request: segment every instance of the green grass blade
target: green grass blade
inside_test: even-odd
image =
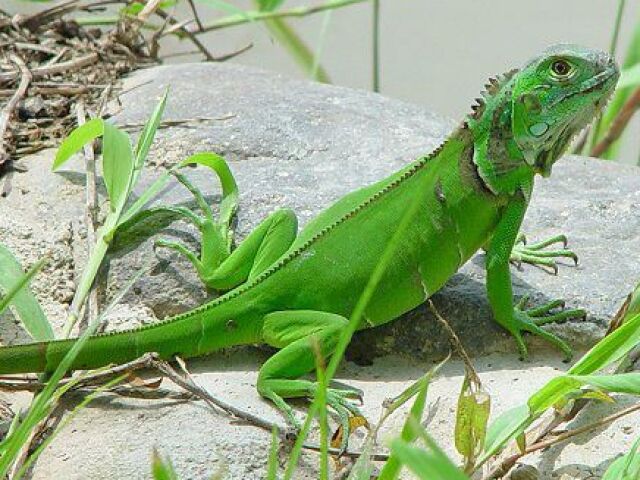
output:
[[[163,459],[155,449],[152,456],[152,475],[154,480],[178,480],[178,478],[171,462],[169,459]]]
[[[117,228],[133,219],[137,215],[141,212],[142,208],[157,196],[165,187],[171,178],[171,170],[164,172],[144,191],[126,211],[121,217],[116,228]]]
[[[630,87],[636,87],[640,86],[640,64],[637,64],[629,68],[622,70],[620,78],[617,85],[617,88],[622,89]]]
[[[407,229],[423,203],[422,195],[416,195],[412,202],[408,205],[398,223],[397,227],[382,253],[375,267],[352,312],[348,323],[341,333],[340,337],[327,367],[325,381],[329,383],[334,376],[349,343],[353,335],[361,323],[364,312],[375,292],[386,270],[400,246]],[[303,444],[308,434],[312,420],[318,411],[318,400],[316,396],[309,409],[308,413],[300,433],[297,438],[291,453],[290,459],[285,472],[285,480],[291,479],[298,461]]]
[[[613,363],[620,359],[625,355],[633,348],[640,343],[640,313],[630,318],[623,323],[621,327],[605,337],[583,356],[575,365],[571,367],[567,373],[573,375],[588,375]]]
[[[231,3],[220,0],[196,0],[198,3],[205,4],[211,7],[219,10],[224,11],[232,15],[238,15],[245,18],[248,22],[252,22],[253,20],[247,11]]]
[[[32,338],[37,341],[54,339],[54,334],[51,326],[39,303],[28,287],[28,283],[43,266],[46,260],[42,259],[32,266],[25,275],[19,262],[7,248],[0,244],[0,290],[5,292],[4,298],[0,298],[0,314],[10,305],[14,308],[17,315]]]
[[[628,373],[620,373],[609,375],[595,375],[571,376],[570,378],[582,384],[597,388],[610,393],[621,393],[633,395],[640,395],[640,373],[634,372]]]
[[[258,6],[260,11],[273,11],[280,7],[284,2],[284,0],[256,0],[256,2]]]
[[[53,164],[52,170],[56,171],[72,156],[77,153],[87,144],[103,134],[104,130],[104,123],[102,119],[96,118],[86,122],[81,126],[73,130],[69,135],[62,143],[58,149]]]
[[[20,469],[15,476],[15,480],[22,478],[44,450],[55,438],[71,421],[77,414],[98,396],[112,387],[126,379],[128,375],[122,375],[114,379],[97,388],[83,399],[70,413],[66,415],[62,421],[58,424],[53,432],[47,436],[41,444],[39,444],[35,451],[29,455]]]
[[[64,376],[81,350],[107,314],[117,305],[138,279],[148,271],[150,261],[145,266],[137,272],[134,276],[114,298],[111,302],[93,323],[89,325],[85,331],[74,344],[51,375],[45,387],[34,399],[31,406],[24,419],[16,429],[11,437],[4,441],[0,453],[0,478],[5,478],[8,472],[28,438],[31,432],[46,415],[51,405],[51,400],[55,395],[60,381]]]
[[[618,87],[615,92],[611,101],[608,107],[605,111],[599,124],[597,141],[601,140],[601,136],[606,133],[633,91],[633,87],[626,87],[622,88]],[[640,18],[636,23],[632,37],[627,49],[625,58],[622,65],[622,69],[626,70],[640,63]],[[613,144],[602,156],[603,158],[612,159],[616,157],[619,146],[619,141]]]
[[[459,470],[440,448],[428,437],[420,425],[414,420],[412,427],[417,430],[425,440],[427,445],[427,449],[417,447],[401,439],[394,440],[391,445],[392,454],[404,465],[405,465],[422,480],[469,480],[469,477]]]
[[[316,44],[316,50],[313,57],[313,62],[310,75],[311,79],[319,82],[319,72],[321,59],[324,52],[324,49],[331,22],[333,10],[328,10],[324,13],[319,38]]]
[[[630,393],[636,393],[638,387],[634,385],[638,380],[637,374],[621,374],[606,376],[589,375],[596,371],[604,368],[621,359],[631,350],[640,343],[640,314],[637,314],[624,323],[621,327],[605,337],[586,354],[569,370],[567,374],[553,379],[530,397],[526,405],[522,405],[508,411],[497,418],[488,429],[484,453],[478,463],[482,464],[509,441],[522,433],[541,413],[563,399],[569,394],[584,384],[592,384],[603,389],[609,388]]]
[[[136,145],[135,154],[135,171],[132,185],[134,185],[147,157],[151,145],[153,141],[166,105],[168,94],[168,87],[164,93],[161,99],[156,106],[151,116],[147,121],[141,133]]]
[[[266,480],[277,480],[278,462],[278,430],[275,425],[272,429],[272,433],[268,461],[267,473]]]
[[[428,387],[430,383],[431,377],[424,376],[418,383],[420,384],[416,398],[410,410],[409,414],[401,431],[400,438],[403,442],[409,444],[414,441],[418,435],[418,431],[412,427],[412,420],[414,420],[419,424],[423,415],[427,397]],[[402,465],[401,458],[392,453],[379,475],[379,480],[395,480],[399,475]]]
[[[372,0],[372,7],[373,11],[372,18],[372,88],[374,92],[380,92],[380,0]]]
[[[602,480],[637,480],[640,476],[640,437],[634,444],[629,452],[616,460],[611,464],[603,475]]]
[[[265,24],[276,40],[281,44],[302,70],[310,76],[312,76],[315,61],[313,52],[295,31],[285,20],[277,18],[264,20]],[[331,79],[325,69],[320,65],[318,65],[314,79],[323,83],[331,83]]]

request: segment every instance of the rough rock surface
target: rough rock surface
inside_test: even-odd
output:
[[[213,150],[229,159],[242,195],[237,230],[241,238],[272,210],[286,205],[296,211],[302,224],[343,194],[382,177],[436,146],[455,124],[417,107],[365,92],[301,82],[241,66],[198,64],[154,68],[139,72],[126,82],[121,107],[113,121],[134,130],[145,120],[167,85],[172,87],[164,119],[178,125],[160,130],[138,193],[162,169],[198,151]],[[640,264],[635,260],[640,246],[640,178],[637,168],[570,156],[558,164],[551,179],[539,182],[524,227],[531,240],[566,232],[581,260],[579,266],[561,265],[558,277],[529,266],[513,275],[516,295],[531,294],[534,302],[559,297],[590,312],[587,320],[549,326],[580,348],[589,345],[603,334],[606,323],[640,276]],[[230,478],[263,478],[268,434],[209,415],[203,405],[137,401],[107,397],[86,410],[59,436],[39,462],[33,478],[109,478],[142,478],[148,471],[149,452],[154,445],[171,455],[182,478],[206,478],[220,465],[226,465]],[[0,201],[0,239],[28,265],[47,252],[54,260],[34,284],[34,289],[59,329],[70,294],[72,277],[85,259],[82,176],[78,161],[59,174],[50,174],[51,151],[23,162],[29,171],[15,175],[13,193]],[[433,298],[436,306],[458,332],[466,347],[480,358],[481,369],[501,411],[525,400],[527,395],[563,367],[556,355],[533,340],[534,363],[524,365],[516,360],[513,341],[492,322],[484,292],[483,255],[476,256]],[[368,417],[375,418],[382,398],[396,394],[430,365],[424,361],[448,350],[448,338],[423,306],[390,325],[358,334],[348,355],[359,364],[375,363],[366,369],[350,363],[339,374],[366,391]],[[170,315],[204,302],[206,296],[189,265],[174,254],[159,251],[160,263],[125,298],[123,304],[109,316],[109,328],[120,329]],[[266,353],[244,348],[229,358],[223,353],[192,363],[201,383],[226,399],[274,420],[280,419],[254,392],[255,372]],[[451,414],[460,381],[459,365],[451,366],[432,392],[444,402],[432,421],[435,436],[445,445],[450,438]],[[112,295],[152,253],[150,241],[140,249],[117,256],[112,261],[106,295]],[[573,461],[601,470],[607,457],[590,458],[589,449],[605,453],[597,436],[573,456],[556,455],[562,462],[542,462],[546,473]],[[198,169],[188,173],[215,200],[219,190],[210,173]],[[615,430],[607,452],[611,456],[627,447],[637,433]],[[0,332],[3,343],[27,341],[14,322],[3,321]],[[182,203],[191,199],[180,187],[166,191],[160,203]],[[310,454],[302,470],[304,478],[316,478],[314,457]],[[511,388],[518,378],[526,378],[520,390]],[[190,229],[178,223],[172,228],[183,234]],[[396,432],[401,418],[387,427]]]

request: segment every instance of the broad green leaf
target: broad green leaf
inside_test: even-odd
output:
[[[640,63],[622,71],[617,86],[619,88],[636,87],[640,86]]]
[[[618,329],[606,336],[587,352],[567,373],[571,375],[588,375],[609,365],[620,359],[633,348],[640,343],[640,313],[626,320]]]
[[[103,146],[103,175],[110,202],[110,207],[112,212],[120,212],[126,201],[132,181],[134,170],[134,160],[129,135],[110,124],[104,121]]]
[[[588,385],[612,393],[622,393],[634,395],[640,395],[640,373],[634,372],[628,373],[620,373],[609,375],[597,375],[571,376],[572,379],[584,385]]]
[[[524,431],[531,421],[529,407],[525,404],[513,408],[500,415],[492,422],[487,431],[484,450],[485,452],[482,457],[481,462],[492,456],[508,442]]]
[[[471,466],[475,463],[475,459],[482,450],[484,444],[488,419],[490,412],[490,397],[486,392],[472,388],[469,378],[467,373],[464,379],[458,401],[455,428],[455,445],[458,452],[464,457],[466,466]]]
[[[176,221],[184,217],[181,209],[174,207],[154,207],[140,212],[117,226],[115,233],[111,238],[109,244],[109,251],[112,253],[124,251],[128,251],[138,246],[147,239],[163,230]]]
[[[72,156],[81,150],[83,146],[92,141],[103,134],[104,130],[104,123],[102,119],[96,118],[86,122],[81,126],[73,130],[64,140],[58,149],[53,164],[52,170],[56,171]]]
[[[7,304],[12,306],[29,334],[37,341],[54,339],[54,334],[50,324],[39,303],[28,287],[28,283],[44,264],[43,260],[37,263],[25,275],[19,262],[8,249],[0,244],[0,288],[6,296],[0,299],[0,313],[5,309]]]
[[[223,157],[213,153],[203,152],[191,156],[181,162],[169,171],[165,172],[148,188],[144,192],[122,216],[115,230],[106,239],[115,243],[110,247],[115,251],[134,246],[160,231],[179,218],[185,216],[176,209],[184,208],[175,206],[158,207],[142,210],[146,204],[155,198],[170,180],[172,171],[194,165],[199,165],[207,167],[214,171],[220,180],[222,191],[222,198],[220,204],[220,215],[219,224],[229,226],[237,208],[238,196],[238,188],[232,173]]]
[[[553,406],[573,390],[580,388],[582,384],[579,380],[575,379],[568,375],[562,375],[552,379],[540,389],[533,394],[529,399],[527,403],[532,415],[539,415],[549,408]]]

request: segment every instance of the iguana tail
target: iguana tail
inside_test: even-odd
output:
[[[106,333],[90,337],[72,364],[71,370],[97,368],[111,364],[119,364],[134,360],[147,352],[157,352],[161,358],[169,359],[176,355],[187,357],[202,355],[229,346],[250,343],[257,341],[253,336],[254,328],[240,328],[234,319],[234,329],[228,328],[229,318],[227,309],[222,305],[212,308],[199,308],[155,324],[121,332]],[[0,348],[0,374],[40,372],[49,372],[54,370],[69,351],[77,339],[68,339],[9,346]]]

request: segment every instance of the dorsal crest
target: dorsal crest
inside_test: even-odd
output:
[[[487,84],[485,84],[485,90],[481,92],[481,97],[476,98],[474,103],[471,107],[472,112],[468,115],[471,119],[478,120],[484,112],[486,107],[486,101],[497,94],[501,90],[502,86],[510,80],[520,69],[513,69],[505,73],[494,77],[490,77]]]

